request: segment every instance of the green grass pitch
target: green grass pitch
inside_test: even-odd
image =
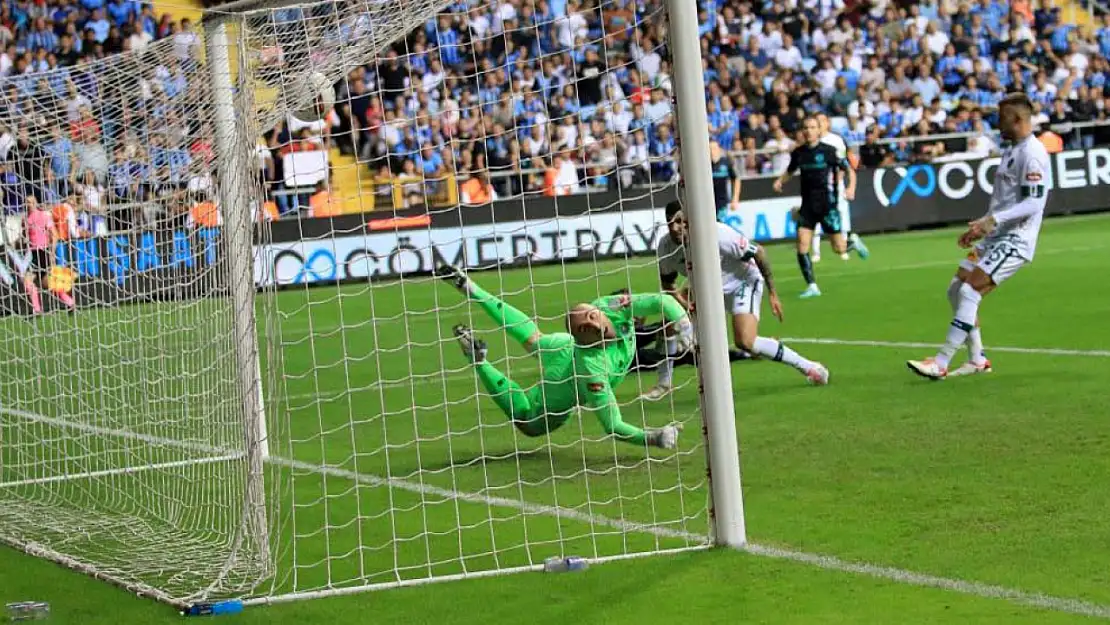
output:
[[[980,317],[994,374],[933,384],[914,377],[903,361],[930,354],[951,320],[944,290],[960,255],[953,230],[871,237],[872,260],[843,262],[829,252],[816,270],[825,296],[803,302],[791,246],[770,247],[786,309],[784,325],[765,314],[762,330],[830,368],[831,386],[810,388],[796,372],[773,363],[747,362],[732,365],[749,537],[759,547],[835,557],[835,562],[887,567],[888,578],[749,553],[710,551],[604,563],[576,575],[527,573],[249,609],[228,623],[495,623],[527,620],[539,623],[1068,623],[1094,620],[1066,609],[1110,617],[1110,431],[1105,398],[1110,364],[1109,295],[1101,279],[1110,253],[1110,216],[1047,220],[1035,262],[985,300]],[[560,551],[593,557],[694,545],[707,530],[704,464],[692,370],[678,370],[682,389],[666,402],[642,404],[634,398],[655,376],[630,376],[619,393],[627,421],[649,425],[689,419],[678,454],[649,453],[607,441],[590,415],[572,420],[548,441],[520,438],[488,399],[475,399],[477,387],[449,334],[453,323],[473,323],[491,343],[491,354],[525,384],[535,380],[535,364],[451,289],[425,280],[284,291],[259,305],[273,320],[261,342],[280,348],[280,391],[271,388],[271,409],[286,411],[288,426],[272,426],[273,453],[290,461],[271,470],[283,521],[274,540],[298,548],[280,550],[284,576],[279,591],[369,583],[528,565]],[[179,619],[169,608],[11,550],[0,548],[0,601],[49,600],[57,623],[162,623]],[[485,287],[540,318],[541,329],[558,330],[566,306],[626,286],[645,291],[658,285],[651,259],[475,274]],[[82,317],[49,319],[100,345],[149,335],[182,317],[162,306],[125,308],[97,315],[136,315],[135,324],[114,323],[117,335],[98,334]],[[196,338],[185,332],[164,344],[128,354],[121,378],[92,377],[83,384],[136,388],[139,368],[176,366],[171,354]],[[989,598],[889,579],[910,572],[943,578],[967,590],[1010,593],[1010,599]],[[38,348],[59,373],[72,356],[55,339],[43,338]],[[149,392],[209,401],[199,389],[149,381]],[[129,492],[159,487],[139,474],[110,484]],[[0,323],[0,340],[17,346],[23,321]],[[98,398],[106,410],[126,411],[135,394]],[[11,479],[21,456],[0,457],[0,484]],[[19,416],[2,415],[0,432],[19,433]],[[218,337],[194,352],[225,353]],[[201,321],[213,313],[200,304],[189,309]],[[65,446],[45,453],[64,465]],[[619,531],[639,524],[650,524],[659,531]],[[219,362],[205,379],[217,383]],[[73,403],[49,413],[62,418]],[[329,473],[306,470],[325,462]],[[198,493],[218,486],[192,484]]]

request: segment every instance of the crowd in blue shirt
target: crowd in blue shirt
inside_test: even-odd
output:
[[[1009,91],[1025,91],[1037,103],[1039,125],[1094,121],[1106,117],[1110,18],[1091,31],[1064,22],[1058,9],[1017,0],[930,0],[918,3],[883,1],[864,4],[851,0],[699,0],[699,20],[711,139],[737,154],[743,174],[769,173],[777,167],[773,152],[796,141],[805,114],[829,111],[835,127],[852,145],[891,139],[891,158],[906,161],[967,149],[966,141],[918,142],[913,138],[940,133],[993,134],[998,102]],[[611,185],[669,179],[675,175],[671,76],[662,7],[658,0],[513,0],[454,5],[398,44],[376,64],[355,70],[341,85],[340,143],[369,161],[374,171],[403,171],[405,161],[429,144],[448,157],[423,171],[492,169],[513,174],[499,179],[505,193],[535,190],[543,183],[534,170],[552,167],[556,154],[575,161],[582,183]],[[1098,130],[1067,135],[1072,145],[1087,145],[1102,138]],[[617,167],[633,170],[633,177],[613,173]],[[352,133],[360,140],[347,142],[343,134]],[[645,148],[634,139],[642,131]]]

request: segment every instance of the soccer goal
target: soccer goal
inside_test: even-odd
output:
[[[662,208],[680,195],[691,208],[691,265],[701,293],[720,292],[696,3],[692,0],[572,2],[556,12],[545,2],[452,4],[443,0],[360,0],[296,4],[244,0],[210,11],[196,29],[102,61],[43,73],[3,89],[5,123],[18,136],[14,165],[0,174],[4,189],[28,209],[49,212],[55,229],[47,255],[30,252],[22,218],[6,218],[0,283],[0,541],[179,607],[226,599],[265,603],[429,582],[544,569],[547,558],[578,555],[594,562],[745,542],[725,315],[717,296],[697,305],[698,367],[676,367],[672,392],[658,401],[645,400],[663,344],[655,308],[633,320],[644,355],[614,391],[623,431],[582,407],[523,423],[506,415],[518,406],[490,388],[502,380],[526,396],[551,373],[552,361],[522,345],[520,326],[554,337],[566,331],[568,309],[619,293],[660,294],[654,243],[666,235]],[[480,373],[453,328],[469,326],[500,378]],[[484,292],[485,301],[432,274],[455,265]],[[686,426],[674,448],[655,447],[652,433],[673,422]]]

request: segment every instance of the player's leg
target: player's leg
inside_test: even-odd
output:
[[[865,260],[869,258],[870,254],[869,249],[859,235],[852,229],[851,210],[850,202],[846,198],[841,198],[839,208],[840,212],[842,232],[846,234],[848,247],[850,251],[855,251],[861,259]]]
[[[820,248],[822,233],[822,228],[819,223],[813,234],[811,248],[811,259],[813,263],[819,263],[821,258],[821,248]]]
[[[821,227],[828,235],[830,244],[834,251],[841,259],[846,260],[849,258],[848,253],[847,242],[843,232],[840,209],[836,207],[832,207],[825,212],[821,218]]]
[[[37,315],[43,313],[40,290],[36,284],[36,274],[32,269],[23,276],[23,284],[29,299],[33,313]]]
[[[982,299],[1004,281],[1016,273],[1026,262],[1013,247],[1004,242],[985,250],[983,256],[957,288],[953,299],[956,309],[943,346],[934,357],[919,361],[910,361],[906,364],[917,374],[932,379],[943,379],[948,376],[948,366],[956,351],[968,341],[978,319],[978,312]]]
[[[792,366],[815,384],[823,385],[828,383],[829,372],[822,364],[805,358],[778,340],[759,336],[758,332],[762,297],[762,283],[751,286],[744,284],[742,289],[726,298],[726,308],[731,312],[732,318],[734,340],[737,347],[762,358]]]
[[[968,334],[968,338],[966,344],[968,348],[968,360],[961,366],[949,372],[949,376],[962,376],[992,372],[992,367],[984,352],[980,322],[977,316],[974,326]],[[947,296],[954,316],[959,305],[960,299],[960,286],[970,280],[975,268],[974,261],[978,259],[973,252],[959,267],[955,276],[950,282],[947,292]]]
[[[659,324],[657,330],[659,339],[664,347],[663,352],[658,359],[656,368],[658,377],[655,386],[641,395],[641,400],[654,401],[659,401],[668,395],[673,389],[673,370],[679,356],[678,351],[678,341],[672,324]]]
[[[491,319],[503,328],[511,338],[530,352],[535,353],[542,334],[529,316],[482,289],[459,268],[452,266],[443,266],[436,269],[436,275],[449,282],[486,312]]]
[[[533,393],[527,392],[487,361],[487,346],[484,341],[475,338],[470,328],[459,325],[453,329],[465,356],[473,363],[480,382],[495,403],[520,432],[530,437],[540,436],[553,429],[545,416],[539,408],[542,404],[533,397]],[[556,426],[566,420],[565,416]]]
[[[806,281],[806,290],[800,293],[803,298],[814,298],[822,293],[817,287],[817,280],[814,276],[814,263],[809,257],[809,246],[814,242],[814,231],[819,220],[814,219],[814,215],[809,212],[804,204],[797,213],[798,233],[798,268],[801,272],[801,278]]]
[[[31,250],[29,256],[27,269],[23,276],[23,284],[32,308],[33,314],[37,315],[42,313],[43,309],[40,288],[45,269],[43,262],[45,255],[38,250]]]

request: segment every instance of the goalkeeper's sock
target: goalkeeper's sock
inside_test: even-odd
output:
[[[673,386],[673,380],[674,358],[677,353],[677,339],[668,336],[665,340],[665,356],[660,362],[658,368],[658,386],[669,388]]]
[[[789,365],[804,373],[813,368],[815,363],[803,357],[795,351],[779,341],[763,337],[756,337],[753,346],[753,352],[767,359]]]
[[[803,277],[807,285],[812,285],[816,284],[812,263],[808,253],[797,253],[797,261]]]
[[[482,361],[475,364],[480,381],[498,406],[511,420],[524,419],[531,411],[531,403],[523,389],[488,362]]]
[[[25,281],[25,287],[28,293],[33,312],[36,314],[40,314],[43,312],[40,292],[37,286],[31,280]]]
[[[487,292],[471,280],[468,286],[470,298],[477,304],[518,343],[527,347],[529,340],[539,333],[539,329],[529,316]]]

